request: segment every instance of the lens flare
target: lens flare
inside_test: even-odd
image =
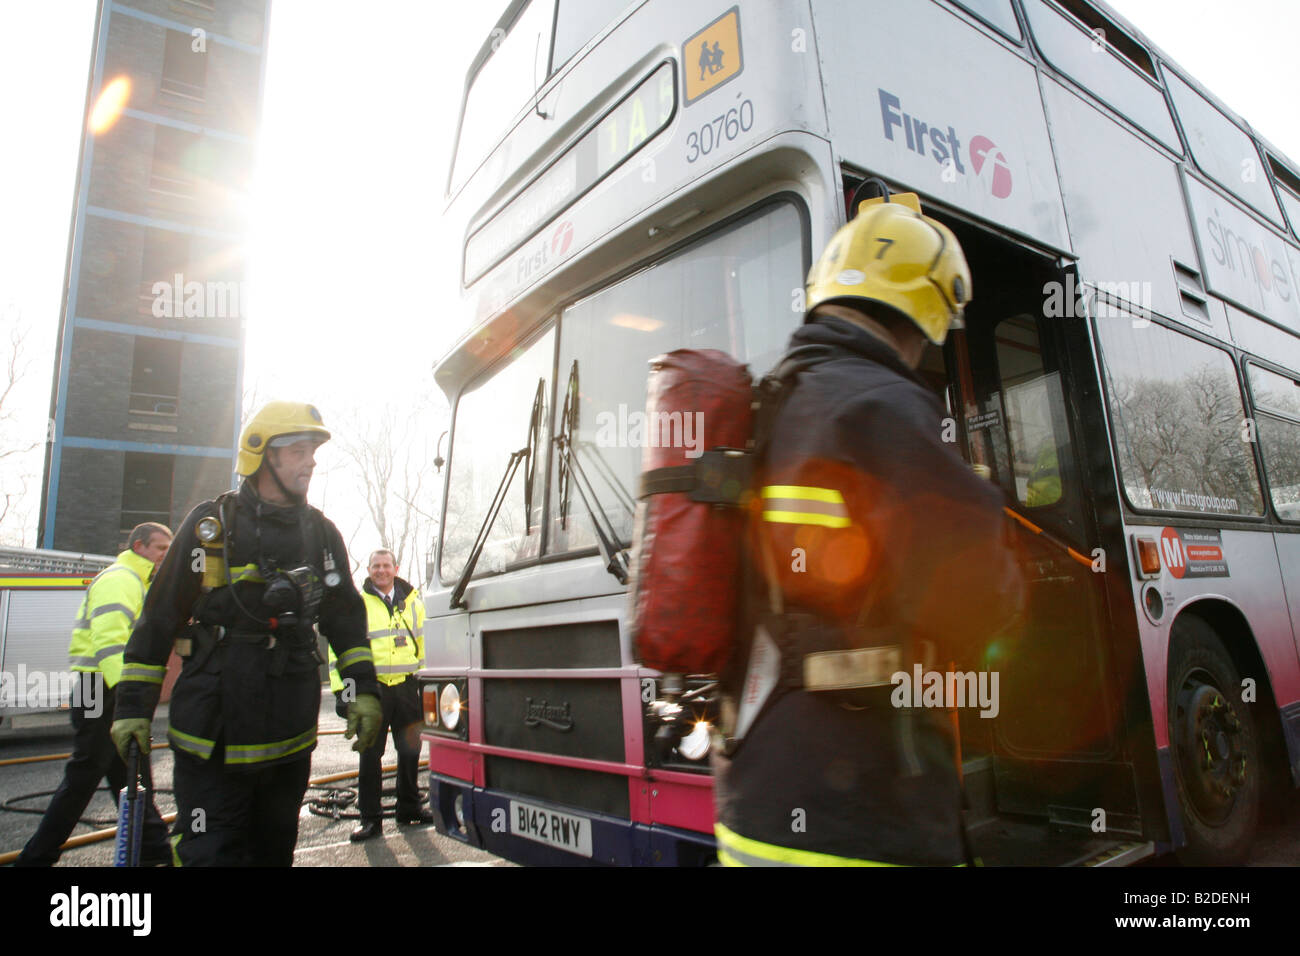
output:
[[[97,135],[110,129],[120,116],[127,104],[130,93],[130,80],[123,75],[111,81],[104,87],[91,112],[89,123],[90,132]]]

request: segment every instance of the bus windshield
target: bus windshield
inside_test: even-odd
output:
[[[792,294],[802,289],[803,258],[799,217],[793,206],[783,202],[745,219],[567,308],[560,317],[559,366],[561,387],[577,367],[576,415],[571,422],[572,446],[617,534],[626,543],[631,537],[636,487],[649,430],[643,421],[649,359],[677,348],[717,348],[750,365],[751,374],[762,375],[775,363],[799,314],[791,310]],[[550,496],[550,535],[545,550],[555,554],[595,545],[590,517],[579,501],[562,501],[562,482],[552,480]],[[684,445],[700,438],[682,431]]]
[[[576,386],[576,398],[569,402],[567,437],[596,494],[592,505],[604,513],[624,546],[630,541],[637,481],[648,433],[643,421],[649,359],[677,348],[715,348],[749,364],[752,374],[761,375],[775,364],[798,318],[808,237],[793,203],[773,203],[564,309],[559,320],[557,377],[560,397],[552,402],[550,376],[558,336],[551,332],[473,386],[459,400],[454,425],[447,518],[441,569],[444,577],[460,574],[511,452],[524,445],[528,414],[539,378],[545,379],[549,420],[537,447],[545,450],[552,435],[560,435],[568,386]],[[560,478],[560,455],[552,454],[550,490],[532,489],[533,515],[524,515],[523,478],[515,476],[475,574],[494,572],[539,555],[584,549],[596,544],[589,511]],[[549,502],[549,541],[541,542],[539,507],[543,499]],[[541,477],[547,464],[542,452],[536,474]],[[682,441],[699,439],[693,432]]]

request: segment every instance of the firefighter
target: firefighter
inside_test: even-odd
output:
[[[349,707],[347,736],[359,752],[374,742],[380,719],[378,688],[366,634],[364,606],[351,580],[347,552],[336,526],[304,501],[315,465],[315,449],[330,437],[313,405],[273,400],[257,412],[241,433],[236,468],[243,480],[238,490],[199,504],[187,516],[149,594],[142,617],[127,646],[112,735],[120,753],[134,737],[145,749],[168,655],[174,645],[183,665],[170,702],[168,737],[173,751],[177,817],[172,837],[176,863],[187,865],[291,865],[297,837],[298,818],[316,738],[320,701],[319,662],[313,625],[317,625],[339,657],[340,673],[355,684],[357,695]]]
[[[399,824],[432,824],[432,813],[419,804],[418,767],[421,744],[419,732],[423,718],[418,685],[415,674],[424,658],[423,631],[425,612],[419,595],[409,582],[397,576],[398,567],[392,550],[378,549],[370,555],[362,595],[367,610],[369,641],[380,686],[382,719],[375,744],[361,753],[358,789],[358,805],[361,821],[349,837],[354,843],[367,840],[382,833],[381,786],[385,737],[390,729],[397,754],[396,815]],[[338,671],[335,655],[330,651],[330,680],[338,702],[336,709],[343,716],[352,695]]]
[[[72,758],[39,826],[15,862],[20,866],[52,866],[59,858],[61,845],[67,840],[103,778],[107,779],[114,801],[127,781],[127,768],[115,750],[109,732],[113,714],[114,696],[123,669],[123,654],[131,628],[140,614],[153,574],[167,552],[172,539],[171,531],[162,524],[148,522],[135,526],[117,560],[94,579],[86,593],[73,629],[69,653],[71,670],[80,674],[71,712],[75,733]],[[144,865],[165,865],[171,860],[164,824],[150,797],[143,834],[141,860]]]
[[[916,195],[906,194],[863,202],[858,216],[837,232],[809,274],[806,323],[793,334],[785,368],[794,368],[794,382],[775,415],[759,474],[753,561],[762,570],[746,655],[729,686],[730,746],[716,757],[716,838],[720,860],[727,865],[954,865],[965,861],[960,795],[948,714],[897,696],[902,676],[977,659],[977,647],[1018,611],[1019,577],[998,490],[964,464],[943,424],[944,410],[916,372],[928,343],[940,346],[971,295],[970,272],[956,238],[945,226],[922,215]]]

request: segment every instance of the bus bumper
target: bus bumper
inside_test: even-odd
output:
[[[605,865],[642,866],[702,866],[716,863],[715,842],[712,835],[671,827],[642,823],[554,804],[536,798],[511,795],[475,786],[462,780],[429,773],[429,801],[436,828],[442,834],[523,865],[560,866]],[[516,835],[511,819],[511,801],[590,822],[591,857]],[[457,813],[457,798],[461,801],[459,817]]]

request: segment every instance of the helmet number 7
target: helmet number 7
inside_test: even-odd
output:
[[[878,242],[883,243],[875,258],[877,259],[881,259],[890,246],[894,243],[895,240],[891,238],[877,237]]]

